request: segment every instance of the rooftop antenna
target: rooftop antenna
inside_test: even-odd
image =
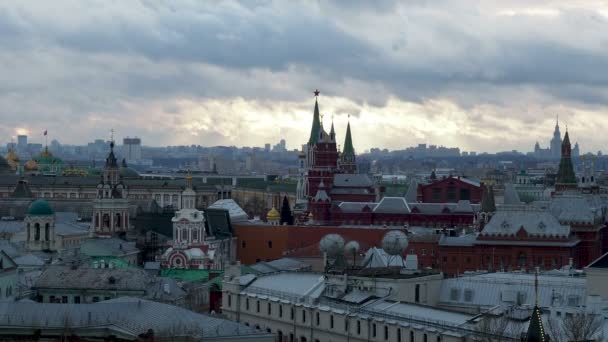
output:
[[[534,282],[535,290],[535,306],[539,307],[538,306],[538,275],[539,269],[538,265],[535,269],[535,284]]]

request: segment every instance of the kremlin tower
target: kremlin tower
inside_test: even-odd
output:
[[[556,181],[555,190],[558,191],[569,190],[573,190],[577,189],[577,182],[571,158],[571,146],[568,132],[567,129],[561,147],[561,157],[557,176]]]
[[[306,201],[306,209],[302,210],[303,206],[297,203],[294,211],[298,214],[308,212],[308,222],[316,224],[330,224],[336,219],[332,214],[332,205],[342,202],[373,202],[379,199],[380,192],[367,175],[357,174],[355,151],[353,143],[350,122],[347,126],[345,141],[342,153],[338,151],[333,121],[329,133],[324,130],[318,102],[318,89],[315,93],[315,103],[310,138],[305,148],[305,152],[300,159],[301,170],[300,174],[303,181],[299,182],[298,199],[300,203]]]

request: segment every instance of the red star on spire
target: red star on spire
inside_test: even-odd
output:
[[[315,96],[315,97],[319,97],[317,96],[321,93],[320,92],[318,89],[313,92]]]

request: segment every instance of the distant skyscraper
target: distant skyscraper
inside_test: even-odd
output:
[[[556,158],[554,159],[560,158],[561,154],[562,142],[560,130],[558,121],[556,121],[555,129],[553,135],[553,137],[550,142],[550,150],[551,158]]]
[[[28,143],[28,139],[27,135],[18,135],[17,140],[17,148],[20,150],[26,150]]]
[[[127,137],[123,139],[123,154],[124,158],[128,161],[137,161],[142,159],[141,139],[136,137],[132,138]]]
[[[538,141],[535,143],[533,155],[537,158],[546,159],[558,159],[561,157],[562,141],[561,134],[559,126],[559,123],[556,119],[556,123],[552,139],[550,140],[550,144],[548,148],[542,148]],[[579,156],[580,154],[578,143],[575,143],[574,148],[572,148],[571,155],[575,157]]]

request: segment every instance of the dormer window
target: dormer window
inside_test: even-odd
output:
[[[542,231],[543,230],[547,227],[546,226],[542,220],[538,225],[538,229]]]
[[[501,224],[501,228],[505,230],[509,229],[510,225],[509,224],[505,219]]]

